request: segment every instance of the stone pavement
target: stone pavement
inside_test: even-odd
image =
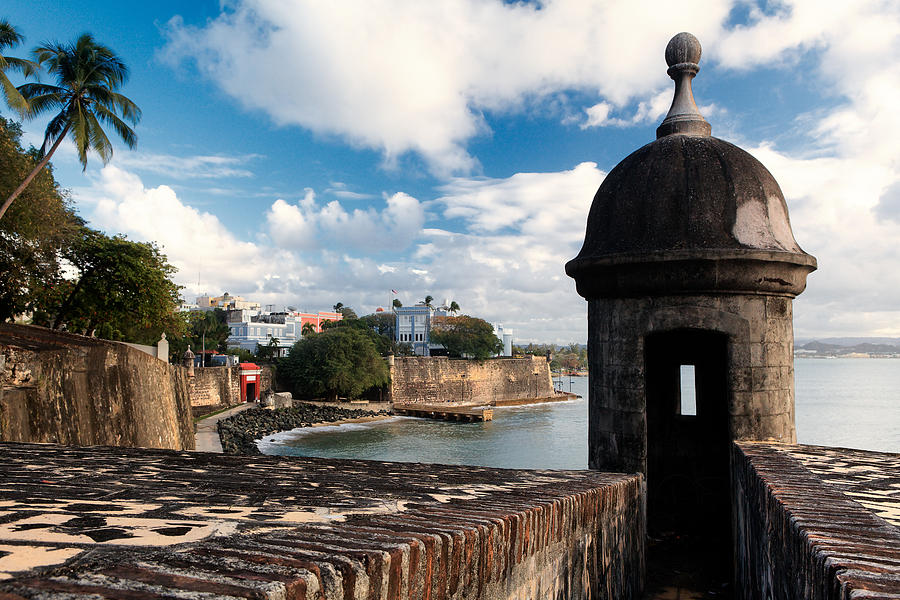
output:
[[[249,408],[258,406],[258,403],[246,402],[214,415],[203,419],[197,422],[195,428],[195,452],[206,452],[221,453],[223,452],[217,428],[217,423],[222,420]]]
[[[44,599],[244,598],[313,600],[402,599],[636,598],[643,578],[643,486],[640,476],[582,471],[527,471],[474,467],[292,457],[244,456],[122,448],[86,448],[0,443],[0,596],[3,600]]]

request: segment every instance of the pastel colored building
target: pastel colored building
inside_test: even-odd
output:
[[[394,308],[396,321],[395,334],[395,340],[400,343],[410,344],[415,355],[424,356],[430,356],[432,347],[430,339],[430,331],[432,318],[436,316],[447,316],[448,310],[443,306],[437,308],[420,303],[413,306]]]
[[[260,346],[268,346],[272,340],[277,340],[277,356],[285,356],[292,345],[302,338],[303,326],[309,323],[315,332],[320,332],[326,321],[339,321],[343,318],[340,313],[321,311],[317,313],[283,312],[256,314],[250,310],[229,310],[225,318],[231,331],[226,345],[231,348],[241,348],[256,353]]]
[[[232,296],[226,292],[221,296],[214,297],[207,295],[197,297],[196,302],[197,307],[202,310],[207,310],[216,308],[220,308],[224,310],[251,310],[258,311],[262,308],[259,302],[249,301],[240,296]]]

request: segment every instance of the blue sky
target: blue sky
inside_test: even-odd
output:
[[[898,254],[900,229],[900,63],[900,8],[895,1],[826,2],[807,0],[776,2],[686,0],[681,3],[579,0],[518,4],[487,0],[366,0],[333,2],[275,0],[118,2],[99,0],[11,0],[0,13],[25,34],[26,44],[8,53],[20,57],[41,40],[70,41],[86,30],[120,54],[132,71],[124,92],[144,109],[136,152],[120,148],[106,167],[93,155],[84,174],[68,144],[53,159],[59,181],[71,190],[79,211],[96,228],[158,243],[174,264],[186,298],[225,291],[270,304],[320,311],[339,301],[363,314],[387,304],[393,288],[405,304],[430,296],[456,300],[466,312],[514,329],[518,341],[585,342],[586,306],[562,267],[580,248],[591,198],[607,172],[629,153],[653,139],[673,91],[662,56],[667,40],[678,31],[691,31],[705,48],[693,91],[714,135],[746,148],[773,172],[786,194],[796,239],[821,265],[795,304],[796,336],[900,335]],[[44,122],[25,123],[28,140],[40,143]]]

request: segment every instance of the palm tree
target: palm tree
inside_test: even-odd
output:
[[[431,302],[433,301],[433,297],[430,295],[426,295],[425,300],[425,305],[427,306],[431,306]]]
[[[306,337],[315,333],[316,333],[316,328],[311,322],[307,322],[302,325],[301,330],[301,337]]]
[[[6,70],[17,70],[27,77],[35,73],[37,65],[31,61],[2,55],[3,50],[20,44],[24,38],[15,27],[5,20],[0,20],[0,85],[8,105],[19,113],[24,113],[27,107],[26,100],[6,76]]]
[[[101,122],[112,128],[129,148],[135,148],[137,141],[136,135],[124,120],[134,124],[140,121],[141,111],[131,100],[115,91],[127,80],[128,69],[112,50],[96,42],[90,34],[82,34],[73,45],[64,45],[57,42],[47,43],[34,49],[33,54],[39,65],[45,65],[49,73],[55,77],[57,85],[27,83],[17,88],[27,103],[25,116],[31,117],[59,109],[47,126],[41,151],[42,157],[38,164],[0,208],[0,219],[15,199],[47,163],[66,135],[70,134],[75,144],[80,163],[86,170],[88,150],[96,151],[105,165],[113,155],[112,144],[101,126]]]
[[[343,307],[344,306],[342,302],[337,302],[333,307],[333,312],[337,313],[340,312]]]
[[[393,309],[394,308],[401,308],[402,306],[402,304],[400,300],[396,298],[394,298],[392,302]]]
[[[449,308],[449,312],[455,315],[460,309],[460,307],[456,301],[451,301]]]

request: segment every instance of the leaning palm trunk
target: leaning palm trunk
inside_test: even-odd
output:
[[[6,200],[0,209],[0,220],[11,204],[27,187],[30,183],[46,165],[58,147],[68,131],[69,125],[65,127],[50,149],[35,167],[17,188],[12,193]]]

